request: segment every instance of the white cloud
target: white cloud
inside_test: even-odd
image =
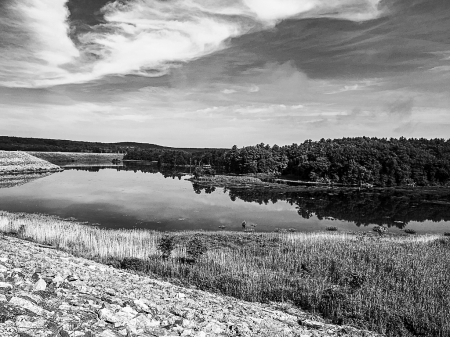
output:
[[[105,22],[94,27],[88,32],[78,36],[79,43],[76,47],[68,36],[69,27],[67,22],[68,12],[66,6],[67,0],[15,0],[0,16],[0,29],[11,31],[4,47],[0,47],[0,85],[15,87],[43,87],[61,84],[86,82],[110,75],[120,75],[137,74],[143,76],[162,76],[172,68],[220,50],[226,46],[228,39],[271,26],[281,20],[293,17],[335,17],[356,21],[373,19],[381,15],[378,5],[381,0],[181,0],[166,1],[146,0],[115,1],[107,4],[102,10],[105,15]],[[257,92],[256,87],[249,92]]]
[[[222,93],[227,95],[230,94],[236,93],[237,91],[233,89],[225,89],[221,91]]]
[[[263,1],[259,0],[243,0],[250,10],[261,20],[267,24],[272,24],[275,22],[285,19],[298,16],[307,17],[317,17],[322,16],[340,18],[355,21],[364,21],[373,19],[378,17],[382,14],[379,5],[381,0],[267,0]]]

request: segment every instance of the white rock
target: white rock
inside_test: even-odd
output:
[[[211,322],[209,322],[203,329],[207,332],[211,333],[218,334],[222,333],[225,329],[224,325],[219,323]]]
[[[118,335],[110,330],[106,330],[102,332],[99,336],[100,337],[117,337]]]
[[[15,305],[21,307],[30,311],[38,315],[42,315],[44,313],[48,313],[47,311],[40,307],[27,300],[17,297],[12,297],[10,301],[8,302],[12,305]]]
[[[33,289],[35,290],[33,291],[43,291],[45,290],[47,285],[46,286],[46,282],[42,279],[39,279],[34,285]]]
[[[6,273],[8,270],[5,266],[1,265],[0,266],[0,273]]]
[[[0,289],[12,288],[12,285],[10,283],[0,282]]]
[[[8,259],[7,257],[0,257],[0,262],[5,263],[9,260]]]
[[[194,332],[194,331],[190,329],[188,329],[184,330],[181,334],[181,336],[192,336]]]
[[[99,311],[99,318],[107,322],[112,323],[117,323],[119,320],[115,313],[111,311],[111,310],[107,308],[104,308]]]
[[[40,318],[35,320],[28,316],[21,315],[16,317],[16,325],[19,331],[22,332],[27,332],[28,330],[32,330],[36,331],[37,329],[41,330],[45,327],[46,323],[47,323],[45,319]]]
[[[146,304],[144,299],[140,299],[138,300],[134,300],[134,303],[139,310],[144,312],[149,314],[150,310],[147,304]]]
[[[58,285],[62,283],[63,281],[64,283],[64,278],[59,274],[58,274],[53,278],[52,282]]]
[[[204,331],[200,331],[194,336],[197,337],[206,337],[206,333]]]
[[[123,313],[135,316],[138,314],[136,310],[135,310],[131,307],[129,306],[127,306],[121,309],[122,314]]]
[[[306,319],[301,321],[301,325],[304,326],[309,327],[307,328],[319,329],[323,328],[325,325],[325,323],[320,322]]]
[[[7,302],[7,299],[5,295],[1,294],[0,295],[0,302]]]

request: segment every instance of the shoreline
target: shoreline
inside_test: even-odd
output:
[[[393,190],[404,191],[414,191],[435,190],[439,191],[446,190],[450,190],[450,186],[418,186],[414,187],[410,186],[397,186],[381,187],[375,186],[371,187],[363,186],[359,187],[350,185],[317,183],[313,182],[293,181],[282,179],[272,178],[268,179],[264,178],[253,177],[246,175],[224,175],[206,176],[198,178],[193,177],[186,180],[191,182],[200,186],[210,186],[234,189],[274,190],[284,192],[298,192],[310,190],[356,190],[374,192]],[[274,180],[280,182],[273,182],[269,180]]]
[[[26,169],[22,170],[12,169],[7,171],[7,170],[0,171],[0,177],[8,175],[12,175],[31,174],[35,174],[52,173],[61,172],[65,170],[62,168],[45,169],[41,169],[37,168],[39,169]]]
[[[103,230],[47,216],[1,212],[0,217],[0,230],[16,237],[37,242],[42,249],[57,251],[61,250],[79,257],[87,258],[121,269],[125,269],[171,281],[188,288],[193,286],[216,294],[229,295],[246,301],[291,303],[311,313],[323,316],[327,322],[338,322],[361,329],[387,333],[386,325],[408,319],[413,313],[419,315],[413,323],[432,334],[445,334],[450,331],[450,313],[444,309],[450,305],[450,297],[429,297],[442,291],[439,285],[448,284],[450,276],[444,272],[446,263],[450,263],[450,239],[438,235],[384,236],[373,233],[363,235],[344,233],[254,233],[232,232],[182,232],[168,233],[139,230]],[[207,252],[196,262],[187,262],[187,245],[194,237],[207,247]],[[176,245],[169,259],[162,259],[157,246],[165,234],[174,235]],[[436,313],[433,317],[425,315],[424,311],[431,310]],[[393,333],[405,329],[404,325],[399,325]],[[379,292],[387,298],[380,299],[375,295]],[[414,298],[420,298],[425,302],[409,301]],[[401,279],[397,278],[397,272],[403,275]],[[373,287],[380,290],[373,294]],[[366,261],[366,254],[372,257]],[[349,317],[346,310],[353,313]]]

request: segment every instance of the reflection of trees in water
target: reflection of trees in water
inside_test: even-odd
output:
[[[216,189],[216,187],[212,186],[205,186],[194,183],[193,184],[193,188],[195,193],[197,194],[201,194],[203,190],[206,194],[210,194],[213,193]]]
[[[129,171],[155,174],[160,173],[166,178],[170,178],[174,179],[177,178],[180,180],[185,173],[181,172],[186,168],[182,167],[178,169],[177,167],[173,168],[172,167],[168,168],[151,163],[152,164],[146,164],[131,162],[124,162],[123,165],[93,165],[71,166],[65,166],[64,169],[67,170],[72,170],[94,172],[98,172],[104,169],[114,169],[117,171]]]
[[[358,226],[365,226],[373,224],[392,226],[403,228],[411,221],[422,222],[427,220],[436,221],[450,221],[450,189],[426,190],[422,189],[404,190],[384,190],[380,191],[374,190],[367,191],[334,189],[330,190],[310,190],[299,192],[280,193],[279,191],[270,191],[258,189],[254,190],[244,189],[230,189],[229,194],[231,200],[241,199],[248,202],[255,202],[261,204],[275,203],[279,201],[287,202],[296,207],[299,215],[306,219],[314,215],[320,220],[331,219],[354,222]]]

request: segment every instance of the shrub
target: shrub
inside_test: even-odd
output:
[[[20,225],[19,229],[18,230],[17,235],[19,238],[23,238],[25,237],[25,233],[26,227],[25,225]]]
[[[373,231],[377,232],[380,235],[382,235],[386,233],[387,232],[387,228],[383,226],[375,226],[373,229]]]
[[[195,261],[196,261],[207,251],[207,247],[205,243],[198,237],[193,237],[187,244],[186,251],[188,255],[188,257]]]
[[[333,226],[330,226],[325,228],[327,229],[325,230],[330,231],[338,231],[338,228]]]
[[[203,168],[199,167],[196,167],[194,170],[193,174],[195,179],[197,179],[203,176],[204,175],[204,171]]]
[[[211,176],[215,176],[216,174],[216,173],[215,169],[211,168],[205,168],[203,169],[204,175]]]
[[[450,232],[445,232],[443,235],[447,237],[450,237]]]
[[[166,235],[161,238],[160,238],[158,243],[157,248],[161,253],[163,258],[167,259],[168,258],[169,258],[172,252],[175,247],[175,236]]]
[[[366,281],[366,277],[357,273],[352,273],[348,276],[347,281],[349,286],[354,290],[361,288],[362,286]]]
[[[121,261],[120,266],[123,270],[124,269],[142,272],[146,272],[149,268],[148,264],[145,260],[137,258],[125,258]]]
[[[404,232],[408,234],[416,234],[416,231],[412,229],[405,229]]]

